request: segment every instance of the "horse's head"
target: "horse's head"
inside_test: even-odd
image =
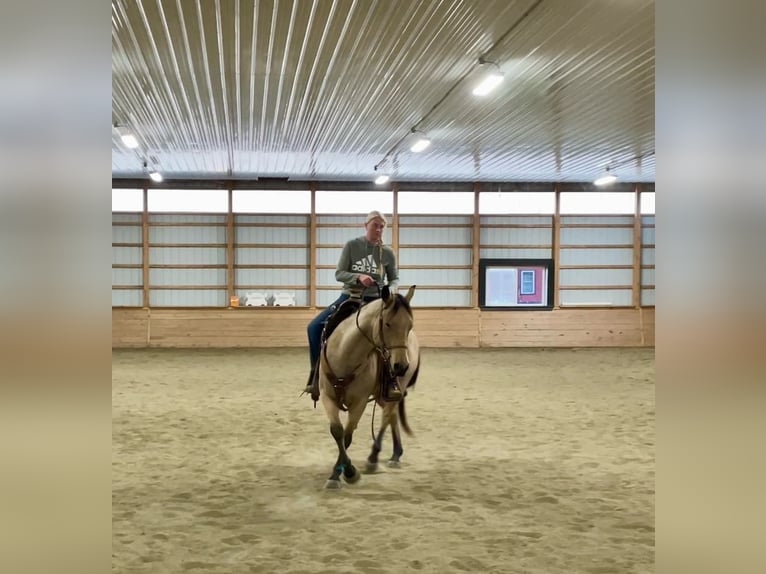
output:
[[[409,366],[409,360],[407,352],[407,345],[410,332],[413,327],[413,316],[410,303],[416,287],[412,285],[405,296],[391,293],[388,287],[384,287],[381,292],[382,305],[380,319],[380,339],[383,346],[390,354],[389,364],[393,375],[400,376],[404,375]]]

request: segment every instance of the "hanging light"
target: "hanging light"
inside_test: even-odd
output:
[[[128,127],[124,126],[120,126],[116,125],[115,128],[123,143],[127,148],[134,149],[139,147],[139,142],[135,136]]]
[[[156,168],[149,171],[148,168],[148,164],[144,160],[143,165],[144,170],[149,173],[148,174],[151,180],[160,184],[164,179],[162,175]]]
[[[382,185],[388,182],[390,178],[388,175],[382,174],[381,174],[374,180],[375,184],[380,185]]]
[[[604,173],[599,177],[593,181],[594,185],[599,187],[609,185],[618,180],[617,176],[610,172],[609,166],[607,166]]]
[[[410,150],[414,153],[419,153],[423,151],[429,147],[432,141],[426,136],[426,134],[420,131],[413,130],[413,135],[412,142],[410,146]]]
[[[481,67],[481,80],[475,87],[472,92],[473,96],[482,97],[488,94],[492,91],[503,81],[504,75],[496,63],[480,61]]]

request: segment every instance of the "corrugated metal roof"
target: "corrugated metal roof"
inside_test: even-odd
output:
[[[654,181],[654,1],[488,0],[264,0],[112,0],[113,122],[133,128],[142,146],[137,150],[126,149],[115,132],[113,136],[113,177],[141,177],[144,158],[170,178],[240,178],[275,177],[328,180],[370,180],[376,165],[401,181],[590,181],[610,163],[623,180]],[[482,57],[497,64],[506,77],[498,89],[482,99],[470,95]],[[433,145],[420,155],[411,153],[405,143],[413,126],[428,134]]]

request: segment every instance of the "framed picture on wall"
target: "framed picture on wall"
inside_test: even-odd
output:
[[[551,310],[553,306],[553,259],[479,259],[479,305],[481,309],[512,310]]]

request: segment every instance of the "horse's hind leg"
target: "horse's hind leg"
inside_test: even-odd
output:
[[[393,442],[393,453],[387,464],[391,468],[400,468],[400,459],[403,454],[403,448],[401,440],[401,436],[399,430],[398,417],[394,414],[391,426]]]
[[[366,473],[373,473],[377,471],[379,454],[382,448],[382,440],[387,426],[385,422],[384,422],[374,440],[371,451],[368,457],[365,469]]]
[[[382,420],[380,428],[374,439],[371,451],[368,457],[365,471],[369,473],[373,473],[377,471],[379,454],[382,449],[382,441],[386,430],[390,424],[392,411],[390,404],[383,407]]]

